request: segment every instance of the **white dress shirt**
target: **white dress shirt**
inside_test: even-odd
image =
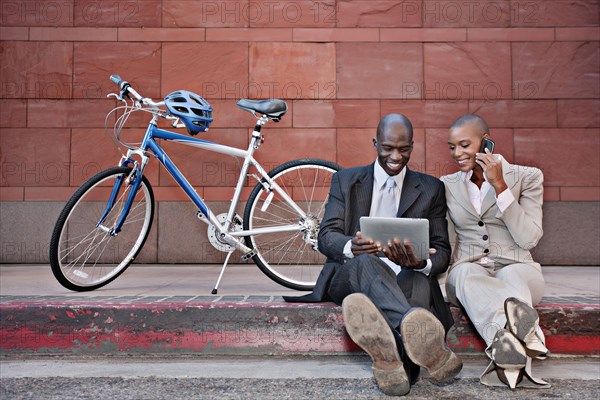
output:
[[[379,212],[378,208],[380,203],[380,199],[383,193],[387,179],[390,177],[376,160],[374,164],[374,179],[371,206],[369,216],[377,216]],[[398,174],[393,177],[396,182],[396,197],[398,201],[397,207],[399,204],[404,180],[406,173],[406,167]],[[387,258],[388,257],[379,257],[397,274],[401,271],[401,267]],[[351,239],[345,245],[343,253],[346,258],[353,258],[354,256],[351,250]],[[427,263],[426,267],[416,270],[428,275],[432,267],[431,259],[427,259]]]
[[[386,182],[390,177],[382,168],[378,161],[375,161],[374,174],[374,179],[371,206],[369,216],[375,216],[382,215],[378,209],[382,195],[384,194]],[[394,215],[396,214],[400,199],[404,180],[406,173],[406,168],[403,168],[400,173],[392,177],[396,183],[395,192],[395,196],[398,201]]]

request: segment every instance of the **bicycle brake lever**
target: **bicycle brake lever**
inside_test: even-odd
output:
[[[124,99],[115,93],[110,93],[105,97],[109,98],[113,97],[122,102],[127,102]]]

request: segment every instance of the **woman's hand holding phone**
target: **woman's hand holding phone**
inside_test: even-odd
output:
[[[495,143],[489,139],[483,137],[480,153],[476,153],[476,161],[482,168],[487,181],[494,187],[497,195],[501,193],[508,188],[504,180],[501,161],[494,155],[492,153]]]

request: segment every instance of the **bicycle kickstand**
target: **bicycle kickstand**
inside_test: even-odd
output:
[[[229,260],[231,256],[234,251],[230,251],[227,255],[223,265],[219,276],[215,286],[212,291],[211,293],[214,295],[215,294],[217,294],[219,285],[221,280],[223,276]]]

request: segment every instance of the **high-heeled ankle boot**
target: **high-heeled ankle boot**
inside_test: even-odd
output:
[[[512,333],[507,330],[499,330],[496,334],[491,344],[487,347],[485,351],[495,365],[498,378],[512,389],[515,389],[517,385],[521,380],[527,363],[527,357],[525,349],[518,339]],[[486,373],[491,372],[489,367],[481,378],[482,383],[486,384],[483,378]]]
[[[513,297],[510,297],[505,300],[504,307],[507,320],[507,327],[513,335],[519,339],[523,344],[526,350],[526,354],[532,358],[545,359],[547,355],[548,351],[543,339],[539,333],[539,316],[536,310],[528,304],[521,300]]]

